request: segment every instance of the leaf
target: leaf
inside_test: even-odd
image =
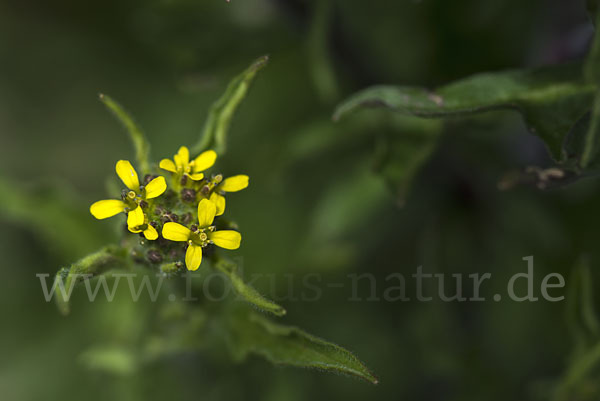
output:
[[[598,89],[595,95],[589,127],[585,140],[585,146],[581,161],[582,168],[594,167],[598,167],[600,155],[600,89]],[[596,28],[594,38],[592,44],[584,65],[584,74],[586,81],[600,88],[600,29]],[[600,12],[595,13],[596,27],[599,27],[598,22],[600,22]]]
[[[587,82],[598,84],[600,81],[600,29],[596,28],[591,46],[585,61],[584,68],[584,76]],[[592,18],[595,23],[597,28],[600,21],[600,12],[595,9]],[[597,7],[597,4],[594,5]]]
[[[584,349],[590,344],[600,340],[600,323],[595,310],[592,284],[593,282],[587,258],[582,258],[574,268],[571,277],[569,281],[570,285],[568,290],[567,305],[567,315],[568,327],[572,334],[576,342],[577,349]]]
[[[595,85],[585,82],[581,73],[581,64],[566,64],[562,65],[531,70],[516,70],[493,73],[485,73],[472,76],[444,86],[433,92],[417,87],[389,86],[376,86],[363,90],[352,96],[337,107],[333,117],[336,120],[360,108],[367,107],[386,107],[398,113],[431,118],[439,118],[463,115],[501,109],[516,109],[521,113],[530,131],[544,140],[552,155],[557,160],[562,160],[562,145],[565,137],[574,124],[589,110],[595,89]]]
[[[256,73],[266,66],[268,60],[268,56],[262,56],[251,64],[244,72],[234,78],[229,84],[225,92],[217,101],[212,104],[201,135],[197,143],[192,147],[191,152],[197,154],[208,149],[213,149],[219,154],[225,153],[226,147],[226,140],[231,120],[237,108],[246,95],[255,77]]]
[[[350,375],[366,380],[374,384],[378,384],[378,379],[369,371],[363,363],[350,352],[339,346],[311,335],[295,327],[276,324],[262,316],[251,311],[245,314],[239,312],[229,316],[229,344],[234,356],[238,360],[243,360],[250,354],[257,354],[276,364],[281,364],[322,370]]]
[[[323,0],[314,3],[314,7],[313,14],[308,36],[307,51],[309,59],[308,66],[319,97],[324,101],[329,102],[334,101],[338,96],[338,85],[330,54],[329,41],[330,27],[332,26],[333,4],[330,0]]]
[[[598,7],[598,0],[586,0],[586,5],[588,13],[592,19],[592,23],[593,21],[596,26],[596,22],[594,17],[597,15]]]
[[[112,345],[104,345],[90,348],[81,353],[79,357],[80,362],[87,368],[91,370],[101,371],[118,376],[129,376],[137,371],[139,362],[136,355],[130,350],[126,348]]]
[[[103,274],[113,269],[129,266],[125,258],[126,253],[125,249],[112,246],[108,246],[79,260],[69,267],[61,268],[56,275],[53,285],[55,291],[55,298],[59,311],[64,315],[68,315],[70,312],[69,300],[74,286],[84,281]]]
[[[132,118],[118,103],[108,96],[100,93],[99,98],[112,113],[113,113],[126,129],[134,147],[138,166],[143,174],[150,172],[149,160],[150,147],[149,143],[145,135]]]
[[[43,183],[28,187],[23,187],[0,177],[0,217],[26,225],[33,233],[42,237],[52,251],[58,252],[63,259],[76,258],[94,249],[104,241],[105,234],[101,225],[93,224],[93,220],[87,211],[77,201],[77,194],[73,192],[71,188],[59,182]]]
[[[215,263],[215,267],[226,275],[229,279],[236,293],[243,298],[243,300],[251,304],[264,311],[272,313],[277,316],[282,316],[286,314],[286,310],[282,307],[264,297],[252,287],[244,283],[243,279],[237,274],[237,265],[229,260],[221,259]]]
[[[382,131],[378,144],[374,169],[382,175],[400,207],[403,205],[412,186],[415,177],[422,167],[431,156],[436,146],[441,133],[441,125],[436,121],[417,119],[402,116],[392,127]]]

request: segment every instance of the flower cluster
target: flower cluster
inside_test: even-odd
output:
[[[172,160],[164,158],[159,164],[160,169],[170,172],[171,178],[169,186],[164,176],[146,175],[141,184],[137,173],[129,161],[121,160],[116,163],[116,173],[127,188],[122,191],[121,199],[100,200],[91,205],[90,212],[96,219],[105,219],[121,213],[127,213],[127,228],[129,232],[143,235],[147,241],[141,242],[148,247],[149,261],[155,263],[166,260],[177,261],[182,258],[185,251],[185,264],[188,270],[197,270],[201,263],[203,252],[213,245],[226,249],[238,249],[241,242],[241,235],[228,224],[219,222],[218,217],[224,213],[226,204],[225,193],[240,191],[248,186],[249,178],[245,175],[237,175],[224,179],[220,174],[208,176],[204,172],[213,166],[217,158],[216,152],[209,150],[202,153],[191,161],[188,147],[182,146]]]

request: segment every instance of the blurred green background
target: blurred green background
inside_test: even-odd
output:
[[[582,254],[597,255],[600,191],[597,180],[584,180],[560,190],[544,191],[523,187],[498,192],[497,183],[509,170],[529,165],[550,165],[543,142],[527,133],[519,116],[507,111],[445,122],[442,134],[400,201],[377,172],[378,152],[386,129],[347,120],[335,124],[330,118],[336,104],[355,91],[374,84],[405,84],[432,87],[478,72],[538,66],[583,58],[594,30],[582,1],[546,0],[300,1],[250,0],[72,1],[0,1],[0,195],[13,199],[0,224],[1,279],[0,284],[0,398],[7,400],[164,400],[212,400],[391,399],[414,400],[547,400],[565,369],[574,347],[565,318],[565,302],[514,303],[509,301],[473,303],[415,302],[349,302],[350,289],[328,288],[326,282],[343,282],[349,274],[372,273],[377,279],[379,296],[386,286],[385,276],[398,271],[408,277],[420,266],[433,273],[492,273],[493,279],[482,295],[501,293],[511,275],[525,270],[524,256],[535,255],[536,289],[544,275],[556,271],[567,277]],[[94,200],[106,198],[105,181],[114,177],[114,162],[134,155],[124,131],[96,98],[100,92],[109,94],[127,108],[146,131],[155,161],[173,155],[181,144],[194,144],[211,103],[220,95],[231,78],[264,53],[270,55],[270,64],[260,73],[232,123],[227,154],[218,160],[223,174],[248,173],[251,187],[228,198],[228,213],[238,222],[245,239],[237,255],[243,258],[245,273],[277,273],[277,286],[259,280],[254,285],[274,300],[289,287],[286,275],[323,274],[323,296],[315,302],[279,301],[289,312],[282,320],[341,345],[355,353],[381,380],[377,387],[355,379],[315,371],[272,366],[256,356],[234,364],[224,350],[203,350],[161,358],[128,375],[88,369],[81,354],[98,344],[134,343],[146,335],[153,305],[128,301],[89,303],[77,289],[70,317],[61,317],[53,303],[45,303],[36,273],[50,274],[114,239],[111,223],[94,221],[87,209]],[[37,230],[20,208],[38,210],[42,222],[49,212],[43,208],[58,199],[72,206],[72,218],[83,221],[91,230],[72,243],[59,230]],[[8,194],[14,188],[25,188],[31,194],[22,199]],[[593,379],[584,388],[593,400],[599,387]],[[370,285],[361,282],[360,294],[367,298]],[[291,285],[302,292],[301,278]]]

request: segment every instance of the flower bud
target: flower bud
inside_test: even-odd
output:
[[[195,201],[196,197],[196,191],[193,189],[189,188],[185,188],[181,190],[181,197],[184,202],[191,202]]]
[[[146,255],[149,262],[154,263],[154,264],[161,263],[163,259],[162,255],[159,252],[155,250],[149,250]]]

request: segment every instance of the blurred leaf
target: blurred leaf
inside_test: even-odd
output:
[[[564,401],[576,399],[580,399],[577,397],[573,398],[572,393],[578,391],[583,387],[582,384],[591,376],[593,371],[600,365],[600,342],[598,342],[578,358],[571,363],[559,385],[556,388],[554,400],[557,401]]]
[[[51,183],[51,185],[39,185],[26,189],[0,177],[0,214],[3,218],[27,225],[35,234],[40,236],[47,241],[51,250],[57,250],[61,256],[68,259],[80,257],[82,253],[91,251],[104,241],[105,236],[100,225],[93,224],[93,219],[85,208],[77,202],[77,195],[68,187],[59,183]]]
[[[356,232],[367,227],[372,220],[385,206],[390,204],[390,195],[381,178],[374,174],[364,156],[356,165],[354,169],[350,171],[343,177],[332,181],[324,194],[320,196],[310,216],[307,216],[307,231],[304,240],[299,247],[300,265],[309,265],[318,270],[336,270],[350,265],[361,251],[361,244],[357,242]]]
[[[595,96],[589,127],[585,140],[585,146],[581,162],[582,167],[598,167],[599,162],[600,148],[600,90],[597,90]],[[584,65],[584,74],[586,81],[600,88],[600,29],[596,28],[594,38],[592,43]],[[597,28],[600,18],[600,13],[596,10],[595,18]]]
[[[432,118],[457,116],[499,109],[515,109],[521,112],[530,131],[543,139],[556,160],[562,160],[562,146],[566,135],[578,120],[589,110],[595,89],[595,85],[585,82],[581,75],[581,64],[568,64],[532,70],[517,70],[493,73],[485,73],[472,76],[444,86],[433,92],[417,87],[385,86],[375,86],[359,92],[340,104],[333,115],[336,120],[359,108],[368,107],[386,107],[399,113]]]
[[[593,106],[588,128],[585,135],[584,148],[581,160],[581,166],[584,168],[597,168],[599,164],[600,148],[600,90],[598,90],[594,99]]]
[[[587,10],[591,17],[596,26],[596,22],[595,17],[597,15],[598,9],[598,0],[586,0],[586,2]]]
[[[220,259],[215,263],[215,267],[226,275],[229,279],[236,293],[240,295],[243,300],[264,311],[272,313],[277,316],[282,316],[286,314],[286,310],[282,307],[264,297],[260,294],[252,287],[244,283],[243,279],[237,274],[237,264],[225,259]]]
[[[113,113],[126,129],[134,147],[138,166],[142,173],[145,174],[150,172],[149,160],[150,147],[149,143],[142,130],[138,126],[133,119],[118,103],[108,96],[100,93],[99,98],[105,105]]]
[[[134,373],[137,369],[138,361],[136,356],[128,348],[113,346],[96,346],[85,351],[79,356],[80,361],[86,368],[121,376],[128,376]]]
[[[126,253],[126,249],[113,246],[107,246],[99,251],[91,254],[81,259],[68,267],[61,268],[56,275],[53,285],[55,290],[55,298],[59,311],[64,315],[69,314],[70,310],[69,301],[73,288],[78,284],[116,268],[124,268],[129,266],[125,257]]]
[[[332,62],[330,55],[329,42],[329,37],[333,8],[332,0],[313,1],[314,9],[308,37],[308,64],[317,92],[322,100],[328,102],[334,101],[338,96],[338,87]]]
[[[589,267],[589,263],[586,258],[582,258],[575,267],[570,278],[567,301],[567,314],[568,326],[574,337],[576,344],[576,349],[580,350],[586,348],[600,339],[600,323],[595,311],[592,285],[593,281]]]
[[[381,174],[390,188],[399,205],[403,205],[416,175],[427,160],[431,157],[441,133],[441,126],[438,121],[409,118],[402,118],[392,129],[383,133],[378,142],[375,164],[375,170]]]
[[[353,354],[341,347],[313,336],[295,327],[276,324],[250,310],[245,313],[236,313],[229,317],[230,341],[230,346],[235,358],[242,361],[250,354],[257,354],[276,364],[281,364],[323,370],[355,376],[376,384],[378,380]]]
[[[219,154],[225,153],[227,135],[232,118],[237,108],[246,95],[257,72],[267,65],[268,60],[268,56],[262,56],[251,64],[244,72],[234,78],[229,84],[224,94],[215,102],[211,106],[207,119],[200,137],[197,143],[192,147],[191,152],[196,154],[208,149],[213,149]]]

